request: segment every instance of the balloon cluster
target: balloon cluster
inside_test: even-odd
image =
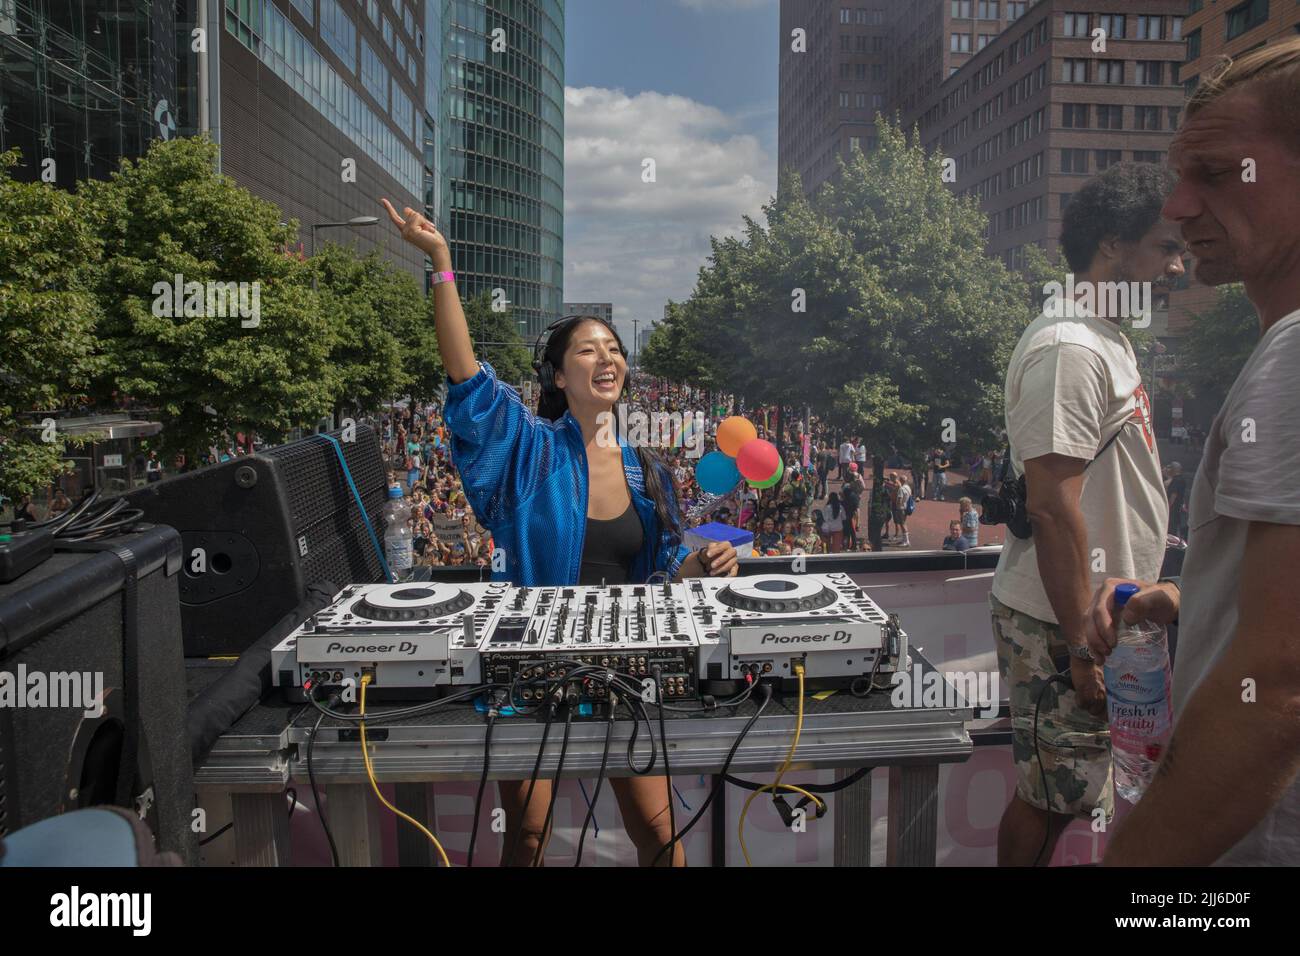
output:
[[[776,485],[783,476],[784,466],[777,449],[772,443],[758,438],[755,426],[743,417],[733,416],[726,419],[719,425],[716,438],[719,450],[710,453],[702,458],[696,468],[696,480],[703,492],[713,495],[726,495],[744,478],[752,488],[765,489]]]

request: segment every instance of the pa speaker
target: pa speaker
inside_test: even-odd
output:
[[[238,655],[301,601],[314,582],[372,583],[384,580],[381,553],[387,482],[379,439],[373,427],[358,424],[354,431],[322,434],[147,485],[128,496],[132,505],[143,510],[146,521],[172,526],[180,532],[184,555],[179,591],[186,656]]]
[[[14,581],[0,586],[0,836],[65,811],[100,805],[123,806],[148,823],[163,850],[175,851],[192,863],[198,854],[190,824],[194,804],[192,763],[184,729],[187,711],[178,594],[181,561],[180,538],[171,528],[155,528],[59,552]]]

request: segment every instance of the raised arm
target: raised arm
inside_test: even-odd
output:
[[[445,282],[434,286],[434,303],[435,329],[443,364],[452,383],[458,384],[472,378],[479,370],[464,314],[454,282]],[[433,224],[412,208],[406,207],[400,215],[385,197],[382,202],[391,220],[405,240],[430,257],[435,272],[452,272],[452,265],[449,248],[446,240]]]

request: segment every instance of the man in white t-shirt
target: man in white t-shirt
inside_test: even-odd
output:
[[[853,443],[850,439],[846,438],[839,447],[839,472],[838,477],[840,481],[846,480],[849,471],[848,466],[854,459],[855,447]]]
[[[1172,174],[1156,166],[1130,163],[1113,166],[1074,194],[1062,223],[1061,248],[1073,274],[1076,300],[1058,288],[1022,335],[1009,363],[1005,389],[1006,418],[1014,472],[1025,476],[1031,537],[1007,535],[989,595],[1001,675],[1010,695],[1017,790],[1001,819],[998,842],[999,865],[1045,865],[1058,836],[1074,817],[1112,816],[1114,807],[1109,733],[1102,670],[1089,656],[1084,620],[1093,593],[1109,573],[1157,577],[1164,554],[1167,505],[1148,403],[1132,347],[1120,328],[1136,317],[1135,304],[1106,294],[1112,283],[1149,283],[1181,276],[1184,247],[1175,224],[1161,219],[1160,210],[1173,183]]]
[[[1209,434],[1191,495],[1189,545],[1179,582],[1144,582],[1124,611],[1125,621],[1179,622],[1179,636],[1172,679],[1174,730],[1145,795],[1107,844],[1107,865],[1181,866],[1206,864],[1300,866],[1300,593],[1294,574],[1300,563],[1300,267],[1300,129],[1293,111],[1300,98],[1300,38],[1263,47],[1203,78],[1185,111],[1185,123],[1171,144],[1170,163],[1181,177],[1163,212],[1180,224],[1196,262],[1196,278],[1211,287],[1241,280],[1260,317],[1261,339],[1233,385]],[[1099,655],[1114,647],[1113,580],[1107,581],[1092,603],[1089,643]],[[1247,157],[1258,174],[1243,182],[1242,168]]]

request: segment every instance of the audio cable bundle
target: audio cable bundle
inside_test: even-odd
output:
[[[637,675],[566,661],[555,662],[574,665],[564,673],[513,681],[509,684],[468,688],[445,698],[376,712],[367,708],[367,695],[374,675],[362,674],[357,714],[340,712],[337,691],[324,704],[316,697],[320,688],[308,682],[303,688],[318,717],[309,734],[306,756],[308,776],[335,867],[339,865],[337,848],[317,791],[313,761],[315,739],[326,716],[358,725],[366,776],[381,805],[417,829],[432,843],[443,866],[451,866],[447,853],[431,830],[390,803],[381,793],[370,752],[372,738],[366,733],[385,720],[417,716],[455,704],[482,698],[486,706],[483,765],[477,788],[467,865],[473,867],[482,802],[490,770],[492,730],[505,713],[542,719],[542,733],[523,805],[531,802],[555,721],[563,721],[564,728],[541,836],[528,864],[539,865],[554,817],[555,801],[568,750],[573,721],[579,712],[575,680],[601,685],[608,704],[600,768],[580,833],[574,866],[581,866],[587,837],[606,778],[614,724],[621,711],[633,720],[625,757],[629,771],[640,776],[651,774],[661,760],[669,798],[671,839],[658,851],[651,865],[659,865],[665,855],[674,860],[677,848],[729,783],[751,791],[738,820],[738,839],[747,865],[752,865],[743,831],[751,805],[760,793],[773,793],[773,804],[787,827],[805,806],[812,805],[818,820],[829,811],[824,795],[847,787],[872,770],[869,766],[834,784],[824,786],[787,784],[784,779],[794,761],[804,722],[804,693],[798,693],[795,725],[790,747],[773,783],[757,784],[728,774],[740,746],[774,699],[773,683],[750,678],[744,691],[707,709],[738,707],[753,698],[757,707],[734,739],[712,789],[689,821],[679,831],[672,801],[673,788],[669,762],[665,718],[666,711],[703,713],[706,707],[689,708],[664,702],[657,672],[651,678],[657,691],[649,696]],[[636,747],[643,725],[650,749],[648,759],[638,765]],[[516,826],[505,860],[516,860],[523,829]],[[786,794],[798,794],[802,799],[792,810],[785,800]],[[796,679],[803,680],[803,666],[796,664]],[[658,721],[654,721],[647,708],[658,708]],[[525,702],[522,692],[525,687],[534,690]]]

